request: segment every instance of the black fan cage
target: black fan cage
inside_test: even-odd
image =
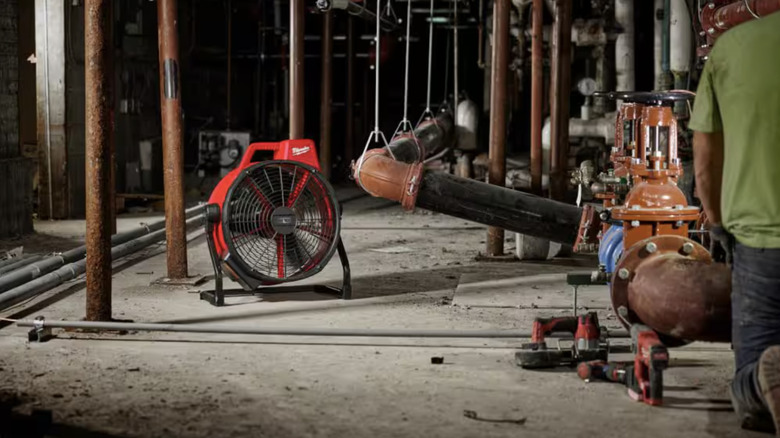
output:
[[[240,172],[227,194],[223,207],[223,227],[225,240],[231,257],[248,273],[264,283],[278,283],[304,279],[320,271],[331,258],[338,244],[340,228],[340,213],[334,190],[322,177],[320,173],[310,166],[293,161],[265,161],[251,166]]]

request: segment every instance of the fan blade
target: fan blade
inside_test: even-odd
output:
[[[285,250],[284,235],[278,235],[276,239],[277,241],[277,277],[281,279],[285,278]]]
[[[291,192],[287,200],[287,207],[292,208],[299,197],[303,192],[305,188],[308,183],[310,174],[308,172],[303,174],[303,175]]]

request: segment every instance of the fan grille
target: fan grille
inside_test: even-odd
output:
[[[319,271],[332,255],[336,247],[339,230],[339,214],[333,190],[315,169],[300,163],[285,161],[269,161],[254,165],[241,172],[232,186],[224,205],[223,222],[226,243],[231,254],[242,262],[254,276],[264,281],[272,282],[291,281],[307,277]]]

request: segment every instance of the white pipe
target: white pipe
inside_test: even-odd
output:
[[[631,91],[635,90],[634,46],[635,38],[634,13],[634,0],[615,0],[615,18],[618,25],[623,31],[618,35],[616,42],[616,82],[618,91]]]
[[[569,121],[569,135],[571,138],[578,137],[583,137],[604,138],[606,145],[613,145],[615,137],[615,122],[616,112],[605,114],[604,118],[585,120],[578,118],[571,118]],[[543,177],[549,176],[549,168],[551,144],[551,126],[550,119],[547,118],[543,127],[542,134],[543,162]]]
[[[691,20],[685,0],[671,0],[670,31],[670,66],[671,70],[676,76],[681,73],[686,73],[689,71],[692,52],[692,37]]]
[[[654,80],[654,89],[660,89],[659,85],[663,78],[662,60],[663,44],[663,40],[662,36],[663,30],[663,21],[662,17],[658,16],[658,10],[663,12],[664,6],[664,0],[655,0],[654,3]]]
[[[472,151],[477,149],[477,133],[479,117],[479,108],[473,101],[467,98],[461,101],[457,106],[456,133],[457,137],[457,146],[459,149]]]

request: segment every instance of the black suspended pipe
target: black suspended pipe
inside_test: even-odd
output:
[[[0,295],[0,311],[22,301],[40,294],[80,275],[86,271],[86,257],[75,262],[65,265],[55,271],[23,284]],[[167,231],[163,228],[137,238],[112,247],[111,254],[112,262],[120,258],[165,239]],[[196,216],[186,221],[186,228],[202,223],[202,216]]]
[[[50,328],[122,331],[186,332],[191,333],[266,335],[305,336],[362,337],[428,338],[503,338],[526,339],[532,336],[531,332],[514,330],[471,330],[369,329],[307,328],[293,328],[242,326],[221,326],[201,324],[139,323],[74,321],[51,321],[40,318],[35,320],[22,320],[16,321],[17,326],[24,327],[32,327],[43,330]],[[626,338],[630,335],[622,329],[614,332],[608,332],[608,337],[619,338]],[[558,338],[571,338],[571,333],[559,333]]]
[[[564,203],[515,190],[487,184],[479,181],[455,176],[448,173],[425,170],[423,175],[415,205],[421,208],[527,235],[535,236],[567,245],[574,245],[582,215],[582,209],[574,205]]]
[[[86,246],[81,246],[57,255],[52,256],[23,267],[0,277],[0,297],[3,292],[28,282],[57,269],[66,264],[73,263],[85,258],[86,252]],[[111,239],[112,247],[121,244],[165,228],[165,219],[124,232],[113,235]],[[200,205],[184,211],[187,219],[202,214],[205,205]]]

